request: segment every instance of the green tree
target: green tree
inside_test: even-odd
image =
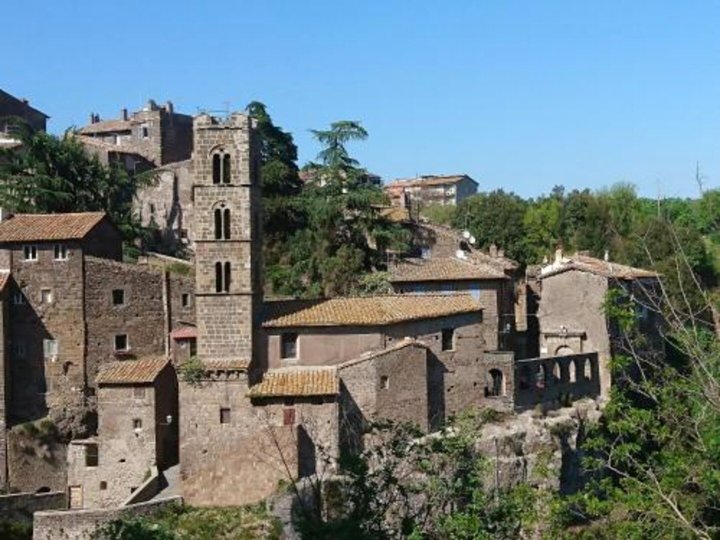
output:
[[[122,168],[114,166],[106,167],[95,157],[89,156],[80,142],[69,132],[60,137],[41,132],[33,132],[26,128],[21,130],[22,145],[18,149],[0,150],[0,206],[22,213],[49,213],[99,211],[106,211],[114,223],[118,226],[127,242],[133,242],[141,236],[142,230],[132,211],[132,200],[138,188],[145,180],[127,175]]]
[[[527,202],[513,193],[507,193],[501,189],[487,193],[483,193],[469,197],[461,202],[454,217],[453,224],[456,228],[463,229],[468,228],[477,240],[477,245],[483,249],[493,244],[504,249],[507,255],[523,263],[527,261],[527,255],[525,249],[525,241],[526,233],[524,218]]]

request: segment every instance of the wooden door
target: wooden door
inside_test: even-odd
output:
[[[69,505],[70,509],[79,509],[83,508],[83,490],[82,486],[69,486]]]

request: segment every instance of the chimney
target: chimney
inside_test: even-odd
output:
[[[90,124],[94,124],[95,122],[95,117],[94,113],[90,113],[89,118],[89,122]]]
[[[563,257],[563,252],[562,248],[557,248],[555,252],[555,259],[554,263],[557,264],[561,264]]]
[[[29,100],[26,98],[22,98],[21,100],[24,105],[29,105]]]
[[[122,108],[121,111],[121,117],[123,121],[127,121],[128,119],[128,112],[127,108]]]
[[[496,245],[494,243],[490,245],[489,250],[489,255],[493,258],[497,258],[498,254],[498,249]]]
[[[166,103],[165,109],[167,113],[171,114],[174,112],[174,108],[173,104],[169,99]]]

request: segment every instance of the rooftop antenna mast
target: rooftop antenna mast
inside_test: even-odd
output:
[[[704,179],[705,179],[704,175],[702,175],[699,165],[699,161],[697,161],[696,164],[695,180],[698,186],[699,192],[701,197],[705,191],[704,186]]]

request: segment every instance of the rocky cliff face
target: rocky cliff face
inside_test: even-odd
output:
[[[601,414],[599,404],[592,400],[582,400],[569,407],[549,412],[531,411],[509,417],[501,422],[488,424],[484,427],[476,445],[477,451],[488,458],[490,463],[488,487],[504,487],[525,483],[544,487],[565,493],[571,493],[577,490],[582,482],[581,466],[582,450],[578,449],[585,437],[588,425],[597,422]]]

